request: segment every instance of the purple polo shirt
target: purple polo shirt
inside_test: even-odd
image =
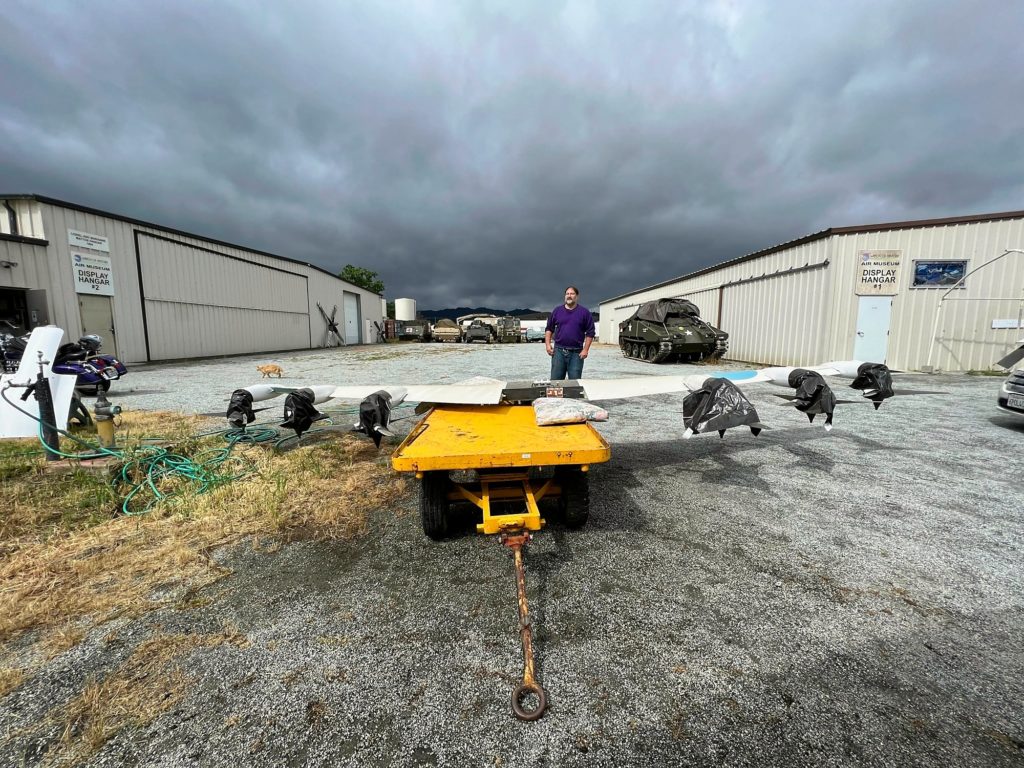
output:
[[[554,344],[558,347],[573,349],[582,349],[585,337],[595,338],[596,333],[593,318],[588,309],[578,304],[573,310],[569,310],[563,305],[556,307],[552,312],[547,322],[546,331],[552,331]]]

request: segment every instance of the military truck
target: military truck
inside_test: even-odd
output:
[[[464,339],[465,343],[470,343],[478,341],[482,341],[489,344],[495,340],[495,334],[494,327],[481,318],[475,318],[465,330]]]
[[[415,341],[426,342],[430,340],[431,336],[429,323],[425,320],[418,319],[412,320],[396,321],[396,335],[399,340]]]
[[[446,318],[442,318],[435,323],[432,333],[433,340],[436,342],[460,342],[462,339],[462,331],[460,326],[453,320]]]
[[[619,324],[619,346],[626,357],[646,362],[659,363],[674,361],[693,362],[708,358],[720,358],[727,350],[728,334],[712,326],[700,318],[700,309],[690,301],[683,299],[659,299],[641,305],[629,318]]]
[[[521,343],[522,337],[519,318],[509,315],[498,318],[496,330],[497,330],[497,339],[499,343]]]

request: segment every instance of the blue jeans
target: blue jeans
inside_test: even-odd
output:
[[[581,349],[572,349],[555,346],[551,362],[550,380],[555,381],[566,379],[575,380],[581,379],[584,361],[580,356]]]

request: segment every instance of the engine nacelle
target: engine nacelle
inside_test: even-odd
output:
[[[833,392],[820,373],[808,369],[796,368],[790,372],[787,384],[795,390],[795,407],[808,416],[809,421],[813,422],[816,415],[824,413],[826,417],[825,430],[831,430],[833,415],[837,401]]]
[[[684,400],[683,407],[685,431],[684,437],[688,438],[693,434],[709,431],[718,431],[722,437],[727,429],[742,426],[748,426],[754,435],[758,435],[764,427],[760,422],[755,408],[734,383],[724,378],[707,378],[700,388],[690,393]]]
[[[314,405],[317,395],[312,388],[302,388],[292,391],[287,395],[284,406],[284,420],[281,425],[295,431],[297,436],[301,437],[302,433],[308,431],[314,422],[327,418],[327,416],[319,412]]]

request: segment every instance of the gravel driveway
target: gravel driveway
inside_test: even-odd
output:
[[[516,721],[508,698],[522,670],[511,556],[492,538],[469,534],[435,544],[421,534],[415,495],[375,515],[369,536],[349,543],[296,542],[271,553],[239,547],[222,554],[234,573],[211,589],[212,603],[201,610],[159,611],[123,629],[116,648],[103,642],[103,627],[4,701],[0,726],[11,727],[37,717],[89,673],[110,667],[158,624],[166,631],[211,631],[231,621],[248,637],[249,647],[227,645],[195,652],[188,670],[198,681],[175,709],[145,727],[117,734],[91,761],[92,765],[208,766],[620,766],[624,765],[835,766],[1024,766],[1024,631],[1021,449],[1024,427],[998,415],[994,404],[998,378],[907,375],[896,385],[945,393],[893,399],[876,412],[865,403],[840,407],[830,435],[762,388],[747,388],[770,431],[681,440],[681,396],[608,403],[612,419],[598,427],[612,445],[612,460],[591,470],[591,522],[580,532],[549,526],[526,551],[527,577],[540,679],[549,695],[549,711],[535,724]],[[254,365],[274,361],[285,368],[284,384],[458,381],[478,374],[512,379],[546,376],[547,358],[541,345],[482,346],[406,344],[138,367],[113,386],[110,399],[128,408],[220,411],[231,389],[259,381]],[[585,367],[588,377],[693,372],[690,367],[649,365],[623,359],[615,347],[596,346]],[[0,757],[18,765],[29,751]]]

